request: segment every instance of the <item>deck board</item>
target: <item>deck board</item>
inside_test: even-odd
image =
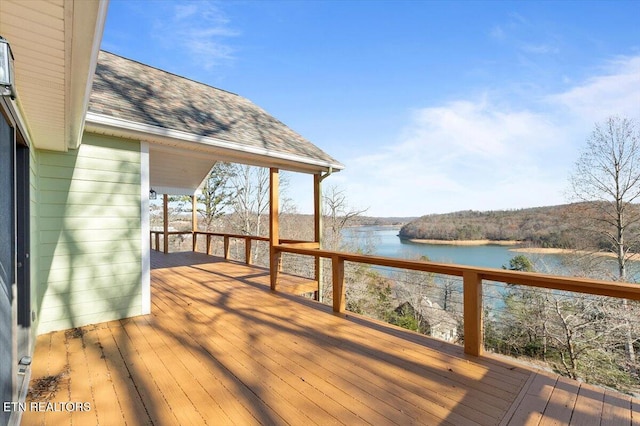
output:
[[[387,423],[392,422],[397,413],[392,413],[390,417],[385,417],[353,397],[370,400],[372,395],[361,396],[362,390],[354,384],[363,383],[363,377],[355,374],[353,370],[354,365],[341,365],[338,362],[320,370],[325,382],[334,383],[334,386],[318,385],[325,388],[329,396],[323,399],[323,405],[328,406],[327,399],[331,401],[336,405],[336,401],[330,397],[341,389],[346,388],[350,392],[341,395],[339,401],[348,402],[347,406],[359,408],[359,414],[367,421],[373,424]],[[273,369],[278,369],[272,358],[277,358],[290,369],[299,368],[300,375],[293,378],[293,382],[303,381],[310,384],[313,382],[314,371],[309,369],[310,356],[308,351],[296,352],[297,347],[305,347],[295,340],[282,340],[274,344],[259,338],[253,338],[250,344],[253,354],[260,353],[260,369],[266,371]],[[232,340],[235,344],[231,351],[241,350],[248,345],[237,336],[242,334],[240,329],[234,325],[233,321],[225,323],[223,318],[217,318],[218,324],[226,330],[235,329],[237,333],[228,333],[215,336],[215,342]],[[381,406],[389,406],[390,410],[398,410],[397,405],[394,409],[389,404],[393,402],[396,397],[393,393],[388,393],[378,398]],[[267,335],[271,330],[267,327],[261,327],[258,323],[252,330],[259,335]],[[313,355],[332,356],[329,352],[324,351],[320,354],[321,348]],[[291,379],[290,375],[280,371],[281,378]],[[306,386],[300,387],[299,392],[305,393],[310,391]],[[343,406],[337,409],[344,413],[348,413],[349,409]],[[398,399],[397,404],[406,404],[406,401]],[[410,411],[415,408],[407,404],[406,410]],[[376,392],[372,387],[364,387],[371,392]],[[380,378],[377,377],[373,379],[380,385]],[[337,408],[328,411],[333,414]]]
[[[78,401],[91,403],[91,412],[24,412],[22,424],[236,424],[240,425],[269,424],[476,425],[519,424],[637,424],[638,401],[627,396],[562,378],[498,356],[470,357],[459,347],[354,314],[335,315],[328,306],[283,291],[270,292],[268,271],[196,253],[152,254],[152,314],[39,336],[33,361],[32,386],[45,376],[57,376],[55,394],[47,399],[56,402]],[[38,402],[48,395],[32,396]]]
[[[71,410],[71,424],[97,424],[96,408],[92,393],[94,387],[89,378],[89,368],[85,354],[85,349],[90,350],[92,348],[86,348],[82,336],[82,330],[76,335],[75,330],[68,330],[65,332],[68,360],[70,381],[69,392],[69,401],[73,403],[78,402],[89,402],[93,408],[92,410]]]
[[[139,393],[138,392],[134,383],[130,378],[130,373],[126,366],[109,326],[95,329],[95,333],[99,340],[100,344],[99,348],[101,351],[100,357],[104,360],[104,368],[101,363],[96,369],[96,375],[102,373],[105,377],[110,386],[105,386],[99,390],[104,398],[117,402],[117,409],[115,406],[105,407],[103,411],[98,404],[98,408],[102,416],[108,416],[108,412],[113,414],[119,422],[118,412],[118,407],[122,418],[125,424],[144,424],[150,424],[151,420]],[[108,411],[110,409],[114,411]]]
[[[521,392],[522,397],[514,407],[514,414],[503,419],[503,424],[538,425],[542,418],[552,393],[557,381],[557,378],[542,374],[535,374],[530,382]]]

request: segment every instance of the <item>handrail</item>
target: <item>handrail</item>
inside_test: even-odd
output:
[[[404,269],[463,277],[464,352],[476,356],[483,354],[482,305],[482,281],[485,280],[583,293],[635,300],[640,300],[640,284],[617,282],[516,271],[493,268],[487,268],[414,260],[410,260],[307,248],[281,244],[274,247],[276,265],[281,253],[290,253],[331,259],[333,279],[333,312],[342,313],[345,309],[344,261]],[[278,268],[271,268],[272,282],[277,282]]]
[[[269,241],[269,237],[253,236],[254,235],[235,234],[215,232],[201,231],[192,231],[188,232],[200,235],[208,235],[220,237],[227,237],[231,238],[244,239],[248,238],[252,240],[263,241]]]
[[[169,231],[166,235],[184,235],[191,234],[193,239],[192,244],[192,250],[197,252],[197,239],[198,235],[206,235],[206,254],[211,255],[211,243],[212,237],[220,237],[224,238],[224,258],[229,260],[230,239],[241,239],[245,240],[245,264],[252,264],[252,252],[251,241],[257,241],[270,242],[269,237],[239,234],[224,233],[220,232],[198,231]],[[301,240],[287,239],[279,239],[279,244],[286,244],[293,247],[319,249],[319,242],[314,242]],[[158,252],[160,249],[159,239],[160,235],[164,235],[164,231],[158,231],[152,230],[150,233],[150,244],[152,249],[155,235],[155,248]]]
[[[401,259],[379,256],[365,255],[354,253],[309,249],[281,244],[275,247],[277,251],[317,257],[332,258],[336,256],[348,261],[373,265],[435,273],[462,277],[465,273],[475,273],[485,280],[568,291],[635,300],[640,300],[640,284],[609,281],[518,271],[493,268],[489,268],[416,260]]]
[[[230,256],[230,238],[245,240],[245,263],[250,266],[253,262],[252,255],[252,241],[263,241],[268,242],[270,238],[266,237],[237,234],[232,234],[215,232],[199,231],[193,231],[193,251],[197,251],[197,235],[206,235],[206,254],[211,255],[211,243],[212,237],[223,237],[224,241],[224,246],[223,253],[225,260],[228,260]]]

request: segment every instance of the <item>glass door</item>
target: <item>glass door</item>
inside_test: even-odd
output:
[[[15,361],[13,354],[14,347],[12,308],[12,294],[15,281],[15,251],[14,198],[15,194],[14,177],[14,155],[15,143],[13,130],[4,115],[0,114],[0,402],[13,400]],[[10,413],[0,409],[0,424],[8,423]]]
[[[17,349],[18,361],[29,354],[30,350],[31,302],[30,279],[30,172],[29,166],[30,162],[29,148],[25,145],[18,143],[15,153],[16,203],[16,259],[17,309],[17,318],[18,334]],[[20,135],[16,134],[17,140]]]

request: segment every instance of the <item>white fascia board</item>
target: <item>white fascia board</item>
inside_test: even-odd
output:
[[[67,149],[77,149],[80,145],[82,140],[86,114],[90,98],[105,23],[107,14],[109,0],[89,0],[73,3],[72,36],[70,43],[71,56],[70,71],[70,89],[68,95],[71,121],[69,130],[70,134],[67,143]]]
[[[337,171],[344,169],[344,165],[338,162],[332,163],[291,154],[278,152],[262,148],[244,145],[220,139],[202,136],[176,130],[134,122],[94,113],[88,112],[86,116],[86,122],[87,130],[110,131],[115,135],[120,131],[120,136],[132,138],[145,138],[143,136],[169,139],[173,141],[186,142],[245,154],[272,158],[283,161],[307,166],[299,169],[310,168],[317,172],[330,170]]]

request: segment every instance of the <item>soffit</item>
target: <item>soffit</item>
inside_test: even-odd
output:
[[[193,195],[205,179],[215,163],[215,159],[209,156],[204,156],[197,153],[160,146],[152,145],[149,149],[149,175],[150,187],[154,189],[157,193],[165,193],[173,195]]]
[[[61,151],[77,147],[82,133],[91,80],[97,57],[107,5],[107,1],[91,0],[75,1],[67,0],[33,0],[29,1],[1,0],[0,5],[0,34],[9,41],[14,57],[17,103],[24,117],[31,141],[36,148]]]

